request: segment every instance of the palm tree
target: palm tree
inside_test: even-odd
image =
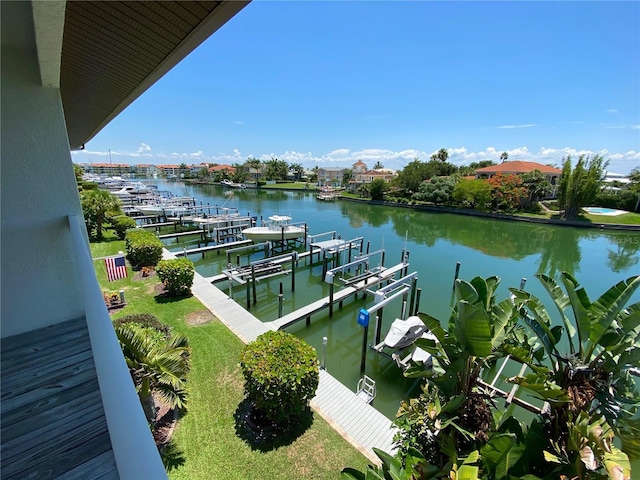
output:
[[[139,326],[128,322],[115,328],[126,361],[136,385],[142,406],[148,421],[154,423],[156,411],[153,393],[157,393],[170,408],[185,408],[188,396],[186,388],[186,376],[190,369],[190,352],[187,339],[179,335],[171,335],[167,338],[153,329]]]
[[[606,470],[610,478],[630,478],[630,461],[640,458],[640,420],[635,416],[640,408],[640,397],[630,371],[640,367],[640,347],[637,340],[640,330],[640,302],[625,307],[640,285],[640,276],[631,277],[614,285],[592,303],[585,290],[571,274],[563,271],[560,276],[561,287],[554,279],[543,274],[536,275],[553,301],[562,323],[554,325],[550,315],[538,298],[522,290],[511,289],[520,318],[538,339],[541,348],[532,355],[517,347],[511,354],[530,366],[535,373],[513,380],[550,405],[550,412],[545,419],[547,438],[551,439],[546,457],[559,465],[555,473],[569,477],[587,478],[586,470]],[[620,450],[612,443],[616,436],[620,441]],[[566,335],[565,348],[560,348],[562,335]],[[621,476],[613,475],[617,469]]]
[[[123,213],[120,211],[121,205],[120,200],[107,190],[95,190],[83,191],[81,194],[81,202],[83,213],[87,226],[89,237],[95,228],[96,232],[96,238],[101,241],[103,237],[103,224],[106,223],[108,216],[114,216]]]
[[[500,157],[501,162],[504,163],[508,158],[509,154],[505,151],[504,153],[503,151]]]
[[[377,161],[373,168],[375,170],[381,169],[384,168],[383,164],[379,161]]]

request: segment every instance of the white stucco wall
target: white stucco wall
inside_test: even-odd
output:
[[[2,18],[1,85],[1,212],[0,231],[1,335],[4,337],[84,315],[71,246],[67,215],[72,214],[82,216],[67,138],[59,89],[42,87],[35,49],[28,38],[34,31],[8,32],[5,26],[10,24],[12,11],[3,5]]]

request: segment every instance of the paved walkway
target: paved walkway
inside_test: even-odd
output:
[[[393,438],[396,431],[392,422],[386,417],[364,401],[324,370],[321,369],[319,386],[311,403],[312,408],[348,441],[372,462],[379,464],[379,460],[373,451],[374,447],[394,455]],[[223,323],[245,343],[250,342],[271,329],[212,284],[204,277],[196,272],[191,292]],[[163,258],[177,258],[165,249]]]

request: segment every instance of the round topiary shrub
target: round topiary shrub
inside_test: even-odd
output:
[[[124,215],[120,215],[113,218],[111,221],[113,228],[117,236],[120,240],[124,240],[126,231],[130,229],[136,228],[136,223],[134,219],[128,216]]]
[[[319,373],[316,350],[308,344],[291,334],[281,331],[270,331],[261,335],[254,341],[244,347],[240,356],[240,364],[245,380],[245,395],[262,414],[269,420],[276,423],[284,423],[301,414],[308,408],[308,404],[315,394],[319,381]]]
[[[167,290],[168,296],[179,296],[189,294],[192,285],[195,271],[193,262],[186,258],[177,258],[179,259],[161,260],[157,265],[156,272]]]
[[[134,268],[139,269],[146,266],[156,266],[162,257],[163,244],[153,233],[142,229],[131,229],[126,231],[125,236],[125,243],[128,259]]]

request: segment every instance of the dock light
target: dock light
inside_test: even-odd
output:
[[[325,276],[325,283],[333,284],[334,274],[334,272],[327,272]]]

